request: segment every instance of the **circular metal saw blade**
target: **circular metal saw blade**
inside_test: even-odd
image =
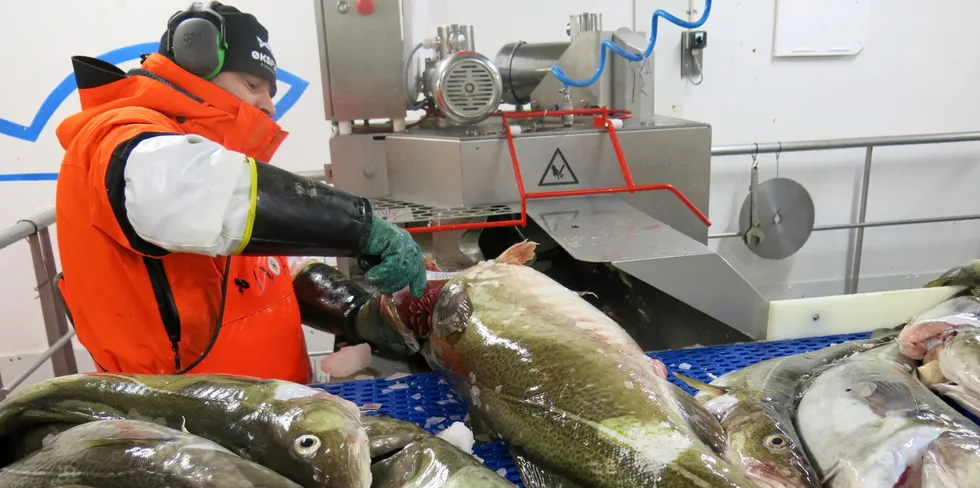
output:
[[[758,230],[762,232],[762,239],[758,242],[748,239],[744,239],[747,246],[753,253],[763,258],[774,260],[783,259],[794,254],[805,244],[813,230],[815,218],[814,204],[809,194],[804,187],[795,181],[785,178],[775,178],[764,181],[756,187],[754,199],[757,198],[759,226]],[[742,204],[739,225],[741,236],[746,236],[752,225],[752,204],[753,196],[751,192]]]

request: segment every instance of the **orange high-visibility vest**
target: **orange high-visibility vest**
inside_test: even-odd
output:
[[[215,85],[184,70],[160,54],[150,54],[141,65],[142,72],[123,77],[109,73],[92,62],[75,64],[82,111],[63,120],[56,133],[66,151],[59,175],[56,202],[57,234],[64,279],[59,284],[80,340],[103,372],[170,374],[195,362],[214,339],[226,259],[232,260],[221,327],[206,358],[189,373],[225,373],[308,383],[312,377],[299,310],[286,258],[279,256],[214,258],[203,255],[166,252],[140,239],[126,217],[123,173],[128,152],[142,139],[155,134],[196,134],[260,161],[269,161],[287,134],[270,117]]]

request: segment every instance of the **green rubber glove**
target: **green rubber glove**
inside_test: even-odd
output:
[[[424,292],[426,283],[426,271],[421,249],[407,231],[378,217],[374,217],[370,238],[362,254],[381,256],[381,263],[365,273],[369,283],[378,288],[381,293],[388,294],[394,293],[409,285],[413,298],[421,298]]]

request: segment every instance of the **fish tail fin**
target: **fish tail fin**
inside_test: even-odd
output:
[[[689,386],[700,391],[716,396],[721,396],[729,392],[729,388],[718,386],[708,384],[701,381],[681,374],[676,372],[672,372],[676,377]]]
[[[903,331],[907,324],[912,322],[913,319],[897,326],[890,328],[881,328],[873,330],[870,339],[875,340],[882,343],[884,340],[896,337]]]
[[[538,244],[534,242],[526,240],[512,246],[503,252],[500,256],[495,259],[496,263],[505,264],[522,265],[534,259],[535,255],[535,250]]]

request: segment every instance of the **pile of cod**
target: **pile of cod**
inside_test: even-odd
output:
[[[506,440],[523,483],[527,488],[626,487],[980,487],[980,427],[942,398],[980,415],[980,301],[977,296],[980,261],[949,271],[930,286],[961,285],[963,293],[896,328],[812,352],[767,360],[725,375],[708,384],[677,375],[700,392],[693,396],[668,381],[665,365],[646,356],[622,328],[586,300],[529,266],[536,245],[528,241],[439,282],[429,281],[426,298],[415,302],[406,291],[385,298],[389,315],[384,323],[416,349],[468,404],[471,425],[477,435]],[[287,382],[218,375],[162,376],[82,373],[41,382],[0,402],[0,488],[238,487],[251,488],[319,487],[452,488],[512,486],[472,455],[410,423],[382,416],[364,416],[355,404],[321,390]]]

